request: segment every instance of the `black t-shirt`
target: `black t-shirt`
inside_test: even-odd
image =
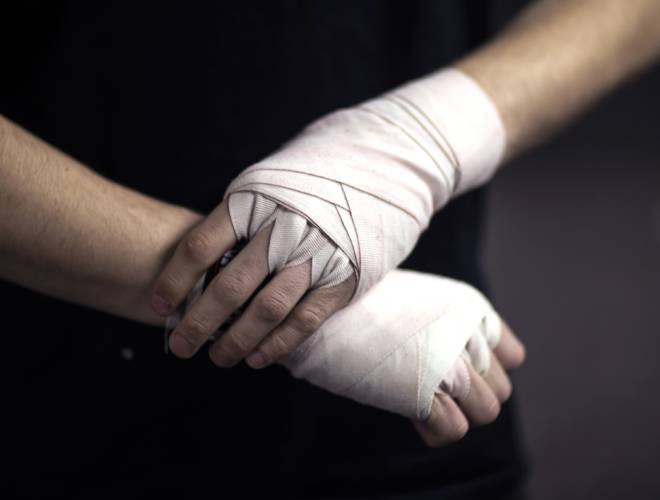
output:
[[[4,13],[1,112],[104,175],[147,194],[208,213],[220,201],[228,182],[246,167],[264,157],[314,119],[339,107],[352,105],[447,64],[487,37],[487,2],[409,0],[405,1],[279,1],[218,3],[164,2],[148,8],[137,3],[106,5],[97,2],[27,3]],[[294,379],[280,366],[256,372],[242,366],[229,370],[217,369],[202,352],[194,360],[182,361],[165,355],[161,331],[0,283],[4,318],[11,327],[8,365],[12,382],[8,406],[12,420],[13,477],[18,493],[103,492],[121,496],[150,492],[188,494],[207,491],[215,497],[322,497],[425,493],[431,498],[494,497],[509,490],[522,476],[522,461],[509,403],[494,424],[471,431],[463,441],[443,449],[428,449],[406,419],[342,399]],[[483,190],[455,200],[436,217],[405,265],[410,268],[456,277],[483,288],[478,252]]]

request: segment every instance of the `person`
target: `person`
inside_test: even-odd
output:
[[[506,160],[546,138],[611,89],[650,64],[660,50],[657,3],[650,0],[585,2],[539,1],[527,8],[505,31],[486,45],[485,13],[463,2],[263,4],[226,7],[207,6],[196,12],[176,3],[127,13],[119,6],[42,6],[38,16],[24,6],[9,15],[20,30],[30,21],[30,39],[22,53],[9,58],[2,96],[2,112],[115,182],[100,178],[3,119],[0,151],[2,220],[0,224],[0,276],[31,289],[123,317],[158,325],[165,319],[151,308],[153,278],[160,293],[171,269],[179,269],[189,286],[171,290],[170,306],[183,299],[199,273],[173,249],[195,228],[208,227],[194,210],[207,214],[217,205],[228,182],[317,117],[341,106],[351,105],[449,64],[472,76],[493,99],[507,132]],[[427,448],[407,420],[353,403],[298,382],[277,366],[262,372],[242,365],[222,372],[198,355],[186,361],[162,356],[161,339],[145,326],[43,297],[5,283],[3,294],[9,323],[22,329],[10,342],[10,368],[22,385],[13,388],[10,403],[21,411],[15,420],[14,476],[23,493],[67,491],[134,492],[215,492],[226,495],[327,497],[390,496],[459,498],[473,495],[492,497],[508,495],[519,482],[524,465],[510,403],[493,424],[473,431],[449,449]],[[484,193],[482,189],[461,196],[437,214],[404,265],[461,279],[484,289],[478,262],[479,232]],[[326,317],[344,305],[354,290],[346,286]],[[240,352],[224,364],[231,365],[251,354]],[[175,342],[175,353],[189,357]]]

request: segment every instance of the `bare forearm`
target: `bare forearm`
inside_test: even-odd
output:
[[[187,210],[157,201],[107,180],[0,116],[0,277],[47,294],[148,323],[159,324],[163,320],[151,311],[148,300],[151,283],[181,236],[198,220],[199,216]]]
[[[652,0],[543,0],[537,2],[522,12],[504,32],[490,43],[458,62],[456,66],[475,78],[493,99],[502,117],[507,133],[508,140],[506,157],[510,158],[548,137],[618,84],[650,64],[660,53],[660,2]]]

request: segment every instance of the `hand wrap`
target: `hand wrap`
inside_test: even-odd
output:
[[[501,323],[498,315],[479,291],[464,283],[434,275],[405,270],[394,270],[364,295],[331,317],[295,351],[281,362],[296,376],[326,390],[362,403],[412,418],[423,419],[429,416],[434,395],[441,389],[456,397],[467,396],[471,384],[462,361],[470,362],[478,373],[484,374],[490,367],[490,350],[498,343],[501,333]]]
[[[407,84],[356,106],[333,112],[315,121],[271,156],[248,168],[232,181],[226,191],[231,219],[238,239],[250,238],[263,226],[275,221],[270,241],[268,259],[271,272],[312,259],[311,288],[331,286],[340,283],[355,271],[358,281],[355,297],[360,296],[404,260],[413,248],[432,215],[455,195],[481,184],[491,177],[503,154],[505,142],[504,129],[494,104],[471,78],[456,69],[446,69]]]
[[[356,272],[358,283],[351,305],[336,313],[295,352],[283,362],[297,376],[330,391],[370,405],[413,418],[428,418],[434,393],[443,389],[455,396],[470,389],[462,359],[469,361],[482,373],[488,368],[491,347],[499,341],[500,319],[480,293],[463,283],[411,271],[392,271],[410,253],[433,214],[456,195],[485,182],[492,176],[504,153],[505,132],[494,104],[471,78],[456,69],[446,69],[414,81],[354,107],[338,110],[317,120],[272,155],[242,172],[225,191],[232,223],[238,240],[252,238],[260,228],[274,222],[269,244],[268,263],[271,272],[312,259],[311,288],[333,286]],[[200,294],[201,284],[189,294],[188,305]],[[173,327],[181,316],[177,312],[168,323]]]

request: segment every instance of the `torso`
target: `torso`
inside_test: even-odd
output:
[[[158,198],[208,212],[221,200],[225,187],[242,169],[267,155],[310,121],[338,107],[348,106],[445,65],[480,42],[486,35],[485,15],[461,0],[389,2],[242,2],[226,8],[215,2],[195,7],[175,1],[152,10],[74,2],[67,8],[44,6],[43,19],[35,22],[26,10],[13,13],[15,29],[29,40],[25,59],[9,60],[15,69],[3,84],[2,113],[108,177]],[[260,496],[306,496],[423,491],[475,491],[486,482],[490,489],[510,486],[520,477],[520,458],[509,404],[495,424],[472,431],[464,441],[445,449],[427,449],[406,419],[352,403],[293,379],[280,366],[256,373],[244,367],[221,371],[202,353],[192,361],[180,361],[164,355],[160,331],[33,294],[7,284],[0,285],[10,322],[25,305],[42,312],[21,323],[30,336],[15,341],[21,356],[9,364],[27,387],[11,396],[21,412],[17,461],[28,474],[43,465],[45,477],[67,489],[99,481],[105,491],[131,482],[131,491],[191,491],[209,486],[225,497],[234,489]],[[404,266],[459,278],[483,288],[478,255],[483,192],[477,191],[453,203],[438,215]]]

